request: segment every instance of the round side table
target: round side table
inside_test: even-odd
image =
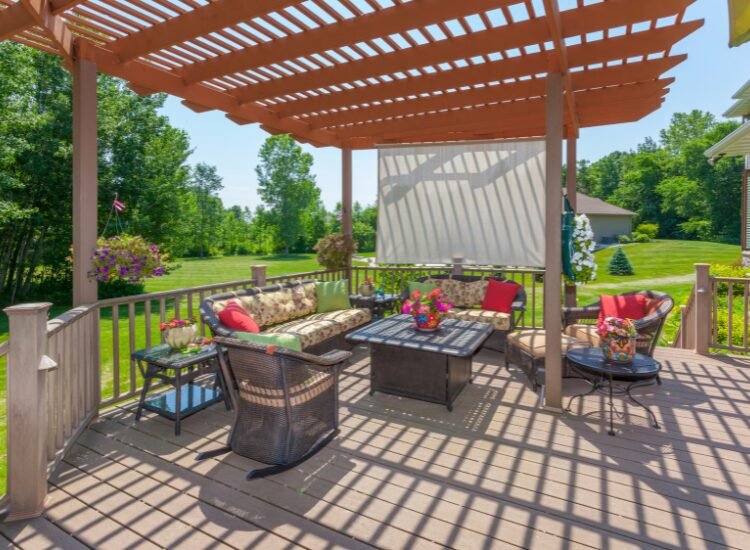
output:
[[[632,402],[646,410],[652,420],[654,428],[661,428],[652,410],[632,396],[631,390],[653,384],[658,381],[658,377],[661,370],[661,364],[650,357],[636,353],[632,363],[627,364],[612,362],[606,359],[602,351],[597,347],[590,348],[576,348],[569,350],[566,354],[566,358],[571,368],[577,372],[592,385],[590,391],[572,396],[569,401],[566,410],[570,411],[573,400],[592,394],[598,391],[609,395],[610,430],[608,435],[615,436],[613,395],[626,395]]]
[[[376,295],[364,296],[360,294],[354,294],[350,296],[350,301],[354,307],[363,308],[367,308],[371,310],[373,314],[373,320],[382,319],[387,311],[393,310],[397,305],[401,297],[399,294],[385,294],[381,296]]]

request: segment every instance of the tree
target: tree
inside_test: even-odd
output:
[[[321,196],[311,171],[313,160],[312,155],[303,152],[301,147],[288,135],[278,135],[267,138],[260,150],[260,162],[256,169],[260,197],[267,206],[268,221],[276,226],[278,236],[284,249],[285,254],[289,254],[290,249],[298,240],[303,230],[302,213]]]
[[[703,136],[715,125],[715,118],[711,113],[702,111],[695,109],[688,113],[676,113],[673,115],[668,128],[661,130],[660,135],[660,141],[670,155],[679,155],[684,147],[689,141]]]
[[[625,252],[622,247],[617,247],[608,264],[608,273],[612,275],[621,276],[633,275],[634,273],[632,266]]]
[[[218,174],[216,167],[204,163],[200,163],[195,166],[191,176],[190,185],[195,195],[197,204],[198,246],[198,256],[203,257],[206,251],[215,240],[224,216],[223,206],[216,193],[223,188],[222,178]]]

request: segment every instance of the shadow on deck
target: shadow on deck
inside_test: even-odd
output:
[[[484,350],[474,360],[475,383],[464,390],[451,413],[439,405],[377,394],[369,396],[369,360],[361,348],[341,379],[341,435],[317,456],[296,469],[274,477],[246,482],[243,474],[258,464],[232,454],[198,463],[195,454],[224,442],[230,417],[221,404],[184,420],[182,436],[175,437],[170,421],[152,415],[133,423],[133,402],[107,411],[84,434],[53,480],[46,516],[29,522],[1,525],[2,534],[17,547],[181,547],[432,548],[572,547],[619,548],[652,546],[682,548],[725,547],[746,548],[750,520],[750,362],[724,357],[703,358],[683,350],[660,349],[656,356],[663,362],[663,386],[644,387],[637,395],[654,410],[663,429],[652,429],[642,409],[615,402],[624,416],[616,420],[617,437],[607,435],[604,396],[590,396],[562,416],[542,410],[519,369],[504,370],[501,355]],[[566,396],[583,391],[584,381],[565,380]]]

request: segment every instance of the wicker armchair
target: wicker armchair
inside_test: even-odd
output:
[[[320,356],[283,349],[258,345],[232,338],[216,337],[215,341],[227,351],[220,355],[220,365],[227,384],[234,411],[233,423],[226,446],[198,454],[197,461],[233,451],[237,454],[272,466],[250,471],[246,476],[248,480],[281,472],[301,463],[319,451],[338,434],[338,380],[341,369],[352,355],[348,352],[335,350]]]
[[[645,355],[652,356],[667,317],[674,306],[674,301],[669,295],[656,291],[639,291],[621,294],[624,296],[631,295],[644,295],[652,301],[646,316],[634,322],[638,335],[636,342],[637,352]],[[594,345],[598,345],[598,338],[593,331],[600,312],[600,304],[598,302],[584,307],[563,308],[563,322],[566,334],[589,342]]]

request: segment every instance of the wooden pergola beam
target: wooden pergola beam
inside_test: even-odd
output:
[[[464,58],[520,48],[529,44],[547,42],[550,37],[547,25],[543,18],[536,18],[441,41],[417,46],[334,66],[240,87],[234,92],[242,103],[283,96],[295,93],[364,80],[379,75],[408,71],[415,68],[455,61],[458,53]],[[603,28],[610,28],[638,23],[644,19],[643,13],[648,13],[650,17],[660,17],[674,14],[674,4],[688,3],[693,0],[666,0],[656,3],[651,0],[614,0],[560,13],[564,38],[599,31]],[[652,36],[661,37],[671,31],[675,36],[674,43],[700,26],[701,22],[691,22],[649,31],[642,37],[645,41]],[[578,66],[569,47],[570,67]]]
[[[268,43],[264,43],[193,64],[185,68],[183,76],[188,83],[210,80],[222,76],[296,59],[314,52],[321,52],[349,45],[354,41],[361,42],[408,31],[412,29],[424,27],[471,14],[497,9],[517,2],[517,0],[462,0],[458,2],[446,2],[442,0],[414,0],[407,4],[397,3],[391,7],[375,11],[364,15],[288,36]]]
[[[434,129],[445,129],[446,126],[463,125],[468,127],[472,124],[483,124],[490,120],[501,120],[505,118],[527,117],[532,118],[537,114],[544,101],[543,97],[526,100],[510,102],[469,109],[464,109],[371,122],[336,128],[336,134],[343,139],[381,135],[402,132],[422,132]],[[583,92],[579,93],[579,108],[585,108],[594,105],[604,105],[608,108],[615,102],[631,99],[649,98],[657,94],[667,93],[664,86],[671,83],[673,79],[667,79]]]
[[[334,113],[315,116],[304,119],[313,128],[331,128],[337,126],[441,110],[475,106],[525,98],[541,97],[545,94],[546,78],[534,79],[447,93],[394,102],[384,103],[376,106],[338,111]],[[579,90],[639,82],[636,80],[621,80],[622,75],[633,74],[637,79],[637,73],[628,70],[628,65],[598,69],[590,71],[591,75],[584,73],[576,73],[571,80],[571,90]],[[654,64],[640,75],[644,82],[653,80],[660,75],[663,64]],[[575,78],[580,75],[581,80],[586,82],[585,86],[576,85]],[[670,83],[665,80],[662,85],[666,86]]]
[[[112,51],[116,53],[122,61],[129,61],[151,52],[155,52],[174,45],[233,26],[242,21],[252,19],[300,2],[297,0],[265,0],[261,1],[237,0],[216,0],[205,6],[195,8],[191,11],[154,25],[142,31],[120,39],[111,44]]]
[[[233,97],[212,88],[201,84],[186,85],[178,75],[157,68],[148,63],[137,61],[121,63],[116,55],[104,48],[82,41],[79,47],[81,58],[94,62],[103,72],[129,81],[145,89],[158,91],[170,94],[206,108],[219,110],[244,121],[263,124],[284,133],[295,135],[317,146],[338,146],[339,142],[334,134],[323,130],[311,130],[305,123],[290,119],[280,120],[268,110],[254,105],[239,105]]]
[[[576,112],[575,97],[569,67],[567,49],[564,39],[561,18],[559,10],[558,0],[544,0],[546,18],[554,46],[554,59],[557,66],[556,68],[562,76],[564,91],[564,97],[568,112],[570,116],[570,124],[568,129],[574,136],[578,136],[578,117]]]
[[[525,71],[529,74],[543,73],[547,65],[546,54],[540,53],[526,56],[495,61],[488,64],[476,65],[431,74],[421,77],[396,81],[302,99],[281,105],[275,109],[279,117],[284,117],[333,109],[414,96],[436,91],[443,91],[495,81],[501,81]],[[571,76],[575,90],[594,87],[593,81],[601,81],[604,86],[652,79],[671,69],[686,59],[686,54],[591,70],[575,72]],[[632,40],[628,44],[619,43],[620,51],[631,57],[651,53],[652,43],[644,44],[640,41]],[[612,59],[602,56],[599,62],[604,63]],[[603,54],[610,49],[604,48]],[[663,48],[670,44],[665,42]]]
[[[5,40],[31,27],[35,24],[35,20],[24,4],[19,2],[0,11],[0,41]]]
[[[56,15],[52,13],[52,6],[49,0],[19,0],[19,4],[24,6],[36,24],[44,28],[58,50],[63,57],[66,63],[71,64],[74,56],[73,49],[73,36],[70,32],[64,20],[60,15]]]

